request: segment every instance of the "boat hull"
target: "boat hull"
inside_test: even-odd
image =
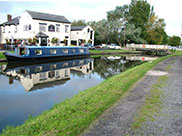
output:
[[[34,57],[30,57],[18,56],[11,53],[5,52],[4,54],[8,61],[43,61],[47,60],[45,61],[50,60],[66,60],[78,58],[81,58],[90,56],[89,52],[88,54],[81,54],[73,55],[57,56],[50,56]]]

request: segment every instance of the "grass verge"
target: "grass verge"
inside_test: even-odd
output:
[[[146,72],[155,66],[161,61],[169,57],[177,55],[181,55],[182,53],[172,55],[163,57],[156,60],[151,63],[145,63],[141,65],[128,70],[125,72],[107,79],[107,80],[96,86],[79,93],[70,99],[68,99],[61,103],[56,105],[51,109],[34,118],[29,118],[23,125],[15,127],[8,127],[4,130],[2,135],[12,135],[10,136],[19,135],[27,136],[32,135],[62,135],[67,136],[65,135],[73,136],[81,134],[84,130],[108,108],[113,104],[126,92],[140,79],[144,76]]]
[[[115,53],[122,52],[136,52],[138,51],[133,51],[119,50],[89,50],[90,53],[110,53],[117,52]]]
[[[0,52],[0,59],[4,59],[5,57],[3,54],[3,52]],[[8,52],[14,53],[14,51],[10,51]]]

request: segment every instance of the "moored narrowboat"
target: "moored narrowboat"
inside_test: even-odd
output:
[[[15,54],[6,52],[4,54],[6,57],[8,61],[12,61],[27,60],[37,60],[54,59],[64,59],[68,58],[81,57],[90,55],[88,48],[84,47],[63,46],[23,46],[15,48]]]

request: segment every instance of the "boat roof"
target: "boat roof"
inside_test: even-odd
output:
[[[57,48],[61,48],[65,49],[70,48],[86,48],[88,47],[78,46],[22,46],[19,48],[26,48],[35,49],[39,48],[40,49],[46,49]]]

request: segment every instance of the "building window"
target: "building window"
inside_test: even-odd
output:
[[[60,32],[60,25],[58,24],[56,24],[56,32]]]
[[[69,69],[65,69],[65,77],[69,77],[68,70]]]
[[[8,29],[8,33],[12,32],[11,31],[11,26],[9,26]]]
[[[76,33],[79,34],[79,32]]]
[[[3,33],[5,33],[5,26],[3,26]]]
[[[13,32],[17,33],[17,25],[15,25],[15,31]]]
[[[30,24],[28,25],[24,25],[24,26],[23,30],[26,31],[31,30],[31,25]]]
[[[48,79],[47,78],[47,74],[45,73],[40,73],[40,81]]]
[[[50,32],[55,32],[55,26],[53,25],[49,25],[48,30]]]
[[[31,24],[29,24],[29,28],[27,29],[31,30]]]
[[[60,71],[56,71],[55,76],[57,78],[61,77],[60,76]]]
[[[35,49],[35,54],[38,55],[42,55],[42,50],[37,49],[36,51]]]
[[[55,77],[55,72],[53,71],[51,71],[48,73],[48,77],[51,78]]]
[[[65,25],[65,33],[68,33],[69,31],[69,25]]]
[[[89,34],[90,30],[88,27],[88,32]]]
[[[63,49],[63,53],[68,53],[68,49]]]
[[[46,32],[46,25],[48,24],[44,23],[39,23],[39,31],[42,32]]]
[[[56,49],[50,49],[50,54],[56,54]]]

